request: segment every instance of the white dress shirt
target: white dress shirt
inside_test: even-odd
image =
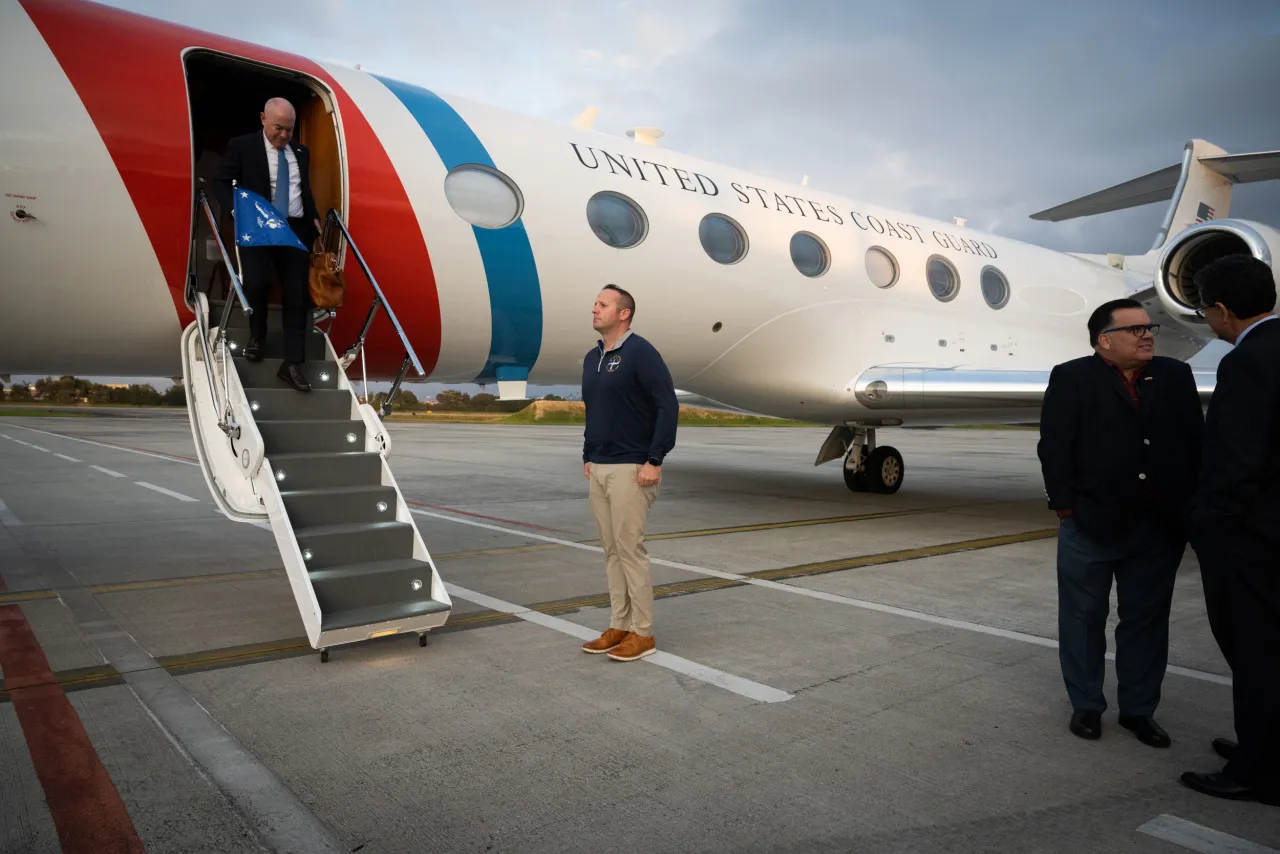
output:
[[[1252,324],[1240,333],[1235,342],[1234,346],[1238,346],[1244,339],[1247,334],[1259,325],[1265,322],[1278,319],[1276,315],[1267,315]]]
[[[284,149],[286,160],[289,166],[289,177],[288,216],[295,218],[304,216],[304,210],[301,194],[301,180],[296,155],[290,145],[286,144]],[[278,157],[277,150],[271,144],[264,131],[263,136],[269,171],[271,190],[268,200],[273,201],[275,197],[278,167]]]

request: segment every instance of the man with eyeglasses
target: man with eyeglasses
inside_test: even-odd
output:
[[[1183,773],[1182,782],[1194,790],[1220,798],[1259,801],[1280,807],[1280,392],[1280,323],[1275,323],[1276,283],[1269,265],[1248,255],[1230,255],[1211,262],[1193,277],[1201,306],[1198,312],[1220,339],[1235,345],[1221,360],[1206,422],[1204,464],[1190,514],[1192,542],[1199,556],[1210,627],[1233,674],[1234,724],[1239,743],[1223,738],[1213,740],[1213,749],[1228,762],[1219,773]]]
[[[1154,354],[1154,339],[1159,330],[1136,300],[1116,299],[1096,308],[1086,324],[1094,354],[1059,364],[1052,371],[1042,407],[1038,450],[1049,505],[1060,518],[1057,554],[1060,665],[1073,712],[1068,729],[1081,739],[1101,738],[1101,713],[1108,707],[1103,692],[1109,600],[1113,577],[1117,588],[1119,622],[1115,632],[1119,722],[1147,745],[1167,748],[1172,740],[1154,719],[1168,657],[1168,626],[1175,576],[1186,546],[1184,518],[1199,471],[1203,417],[1194,377],[1187,363]]]

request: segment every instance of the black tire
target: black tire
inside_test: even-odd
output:
[[[881,494],[889,494],[896,493],[902,485],[905,469],[902,455],[892,446],[879,446],[871,453],[864,467],[863,475],[866,479],[870,491]]]
[[[843,470],[846,486],[853,492],[866,492],[870,491],[865,471],[858,471],[844,467]]]

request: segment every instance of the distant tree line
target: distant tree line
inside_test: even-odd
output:
[[[478,412],[511,413],[519,411],[527,407],[531,401],[525,400],[501,401],[494,395],[486,393],[479,393],[473,396],[456,390],[448,389],[439,392],[434,403],[422,401],[409,389],[398,389],[392,400],[392,411],[416,412]],[[376,408],[381,407],[386,398],[384,391],[374,394],[370,403]],[[546,400],[563,400],[566,398],[553,394],[548,394],[541,399]]]
[[[81,403],[147,406],[186,406],[185,387],[179,383],[174,385],[164,392],[159,392],[150,384],[134,384],[123,387],[113,387],[70,376],[57,378],[47,377],[34,382],[34,394],[28,385],[14,382],[5,393],[5,399],[10,402],[42,402],[70,405]]]

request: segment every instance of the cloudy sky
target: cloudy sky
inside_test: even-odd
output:
[[[108,0],[112,5],[321,59],[330,59],[557,122],[568,123],[589,103],[601,109],[594,129],[620,135],[630,127],[656,125],[667,131],[662,146],[787,181],[809,174],[811,186],[942,219],[964,216],[971,226],[1069,251],[1143,253],[1149,248],[1164,209],[1162,204],[1060,224],[1031,222],[1030,213],[1179,161],[1185,141],[1201,136],[1235,153],[1280,148],[1280,4],[1273,0],[1092,0],[1034,4],[1021,0],[940,3],[933,0],[595,0],[430,2],[426,0],[247,0]],[[1230,214],[1280,224],[1280,184],[1238,186]]]

